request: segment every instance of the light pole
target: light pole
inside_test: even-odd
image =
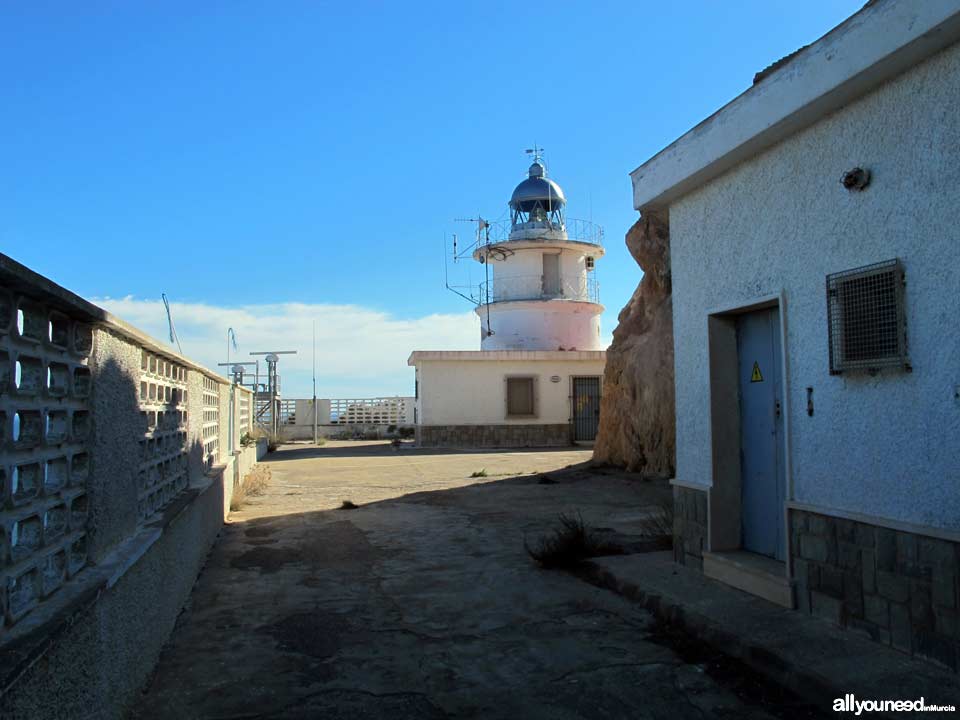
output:
[[[318,445],[318,413],[316,387],[316,322],[314,319],[313,324],[313,356],[312,360],[313,370],[313,397],[312,401],[313,417],[313,444]]]

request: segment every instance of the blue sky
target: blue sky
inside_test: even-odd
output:
[[[529,163],[522,150],[535,142],[546,148],[547,168],[567,193],[569,217],[591,218],[605,227],[608,254],[598,265],[606,335],[642,275],[623,245],[623,235],[635,219],[628,172],[749,86],[756,71],[823,34],[861,7],[864,1],[812,0],[805,2],[629,2],[324,3],[320,2],[3,3],[0,15],[0,250],[83,296],[94,298],[150,332],[163,333],[162,291],[171,298],[185,353],[211,365],[223,360],[226,324],[239,324],[240,353],[281,346],[302,351],[287,367],[286,395],[309,395],[310,335],[317,319],[319,395],[407,394],[413,377],[403,362],[411,349],[478,348],[479,334],[466,303],[443,289],[443,239],[471,231],[452,219],[477,214],[497,219]]]

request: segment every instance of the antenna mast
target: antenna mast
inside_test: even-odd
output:
[[[163,292],[161,295],[163,303],[165,307],[168,322],[169,338],[171,343],[175,342],[181,355],[183,354],[179,339],[176,332],[172,316],[170,305],[166,295]]]

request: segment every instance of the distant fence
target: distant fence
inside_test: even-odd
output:
[[[358,399],[318,399],[316,409],[317,416],[316,421],[319,425],[414,425],[414,397],[395,396]],[[291,399],[282,401],[281,416],[285,425],[312,425],[314,421],[313,401],[309,399]]]
[[[0,254],[0,716],[43,715],[38,700],[16,690],[34,681],[66,688],[85,671],[75,658],[102,654],[103,649],[82,644],[104,642],[114,622],[126,632],[112,649],[111,669],[97,672],[123,676],[120,686],[137,685],[151,668],[219,528],[232,491],[240,436],[250,426],[251,393],[187,359],[116,318]],[[57,700],[58,713],[67,716],[86,714],[89,710],[123,701],[98,695],[114,685],[106,681],[100,688],[86,687]],[[116,614],[126,606],[131,614],[149,606],[151,612],[134,618]],[[122,576],[147,573],[135,582],[118,584]],[[107,596],[149,592],[113,602]],[[94,632],[82,631],[87,622],[93,623]],[[109,610],[92,611],[102,601]],[[142,635],[130,631],[144,624]],[[257,460],[244,457],[246,467]],[[243,451],[256,456],[256,447]]]
[[[415,424],[414,410],[416,398],[405,396],[348,399],[316,399],[316,419],[319,435],[327,437],[351,433],[379,437]],[[288,399],[281,402],[281,434],[286,440],[311,439],[314,420],[314,402],[310,399]]]

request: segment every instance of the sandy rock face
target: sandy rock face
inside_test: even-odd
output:
[[[627,247],[644,271],[644,276],[629,302],[620,312],[612,343],[607,353],[599,431],[594,450],[594,461],[608,463],[659,476],[673,476],[675,462],[674,354],[672,328],[669,228],[666,216],[646,210],[625,236]]]

